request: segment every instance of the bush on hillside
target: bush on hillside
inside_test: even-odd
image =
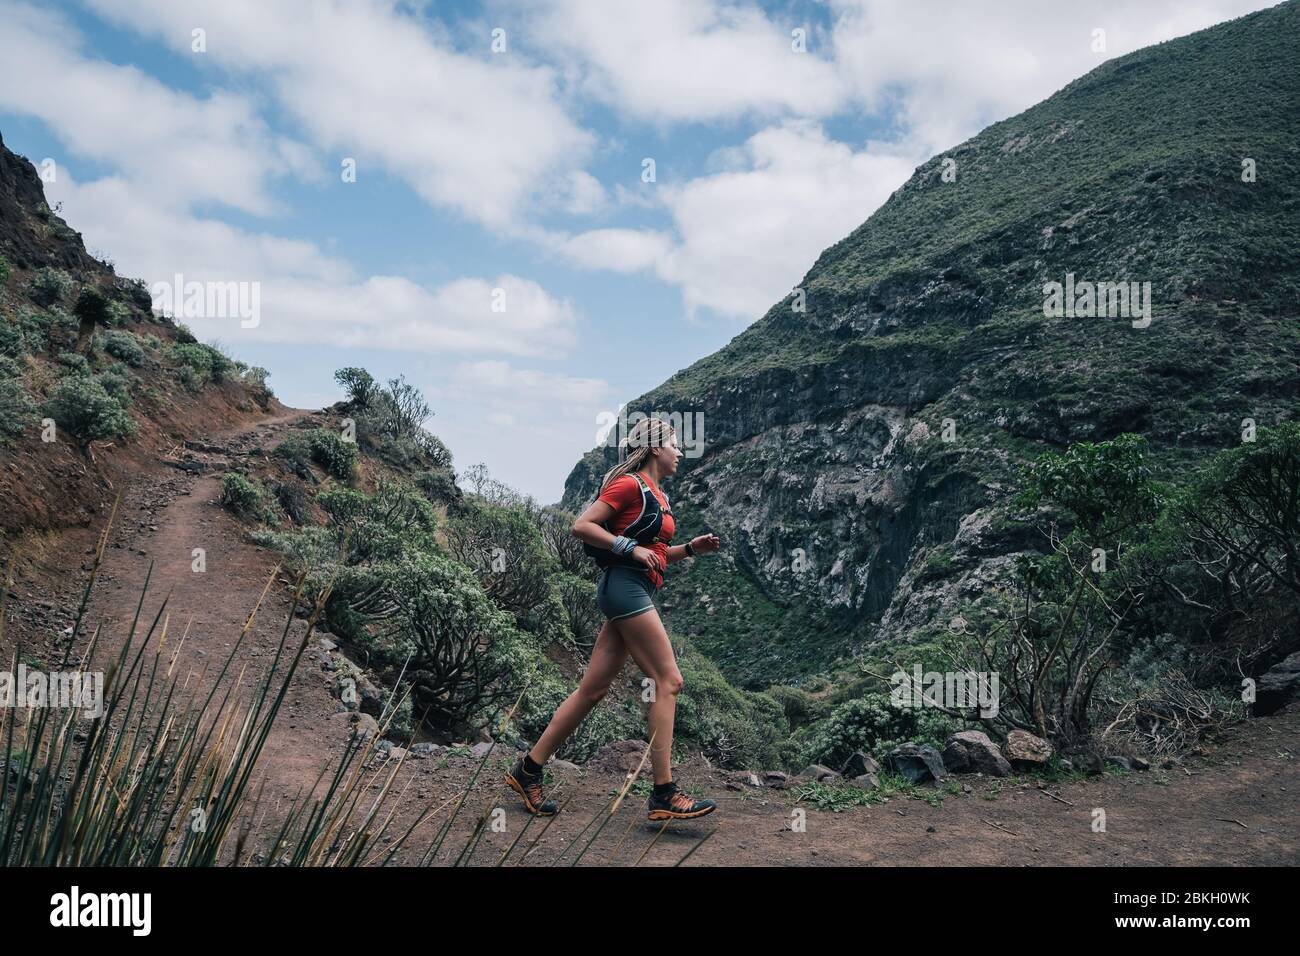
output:
[[[109,394],[101,383],[86,375],[71,375],[60,380],[46,405],[46,414],[54,420],[58,426],[76,437],[83,447],[96,440],[130,436],[136,432],[136,424],[120,403]]]
[[[0,437],[17,436],[34,420],[35,406],[25,390],[15,364],[12,360],[5,358],[0,369]]]
[[[133,367],[139,367],[144,364],[146,355],[144,350],[136,336],[128,332],[120,330],[112,330],[104,337],[103,350],[108,354],[120,360]]]
[[[412,654],[409,670],[414,714],[428,714],[432,724],[449,728],[467,728],[483,722],[482,715],[510,705],[537,668],[539,657],[515,628],[510,616],[492,603],[468,570],[438,554],[407,555],[394,567],[385,584],[397,611],[386,621],[385,637],[400,653],[407,648]]]
[[[875,693],[846,702],[835,709],[825,721],[816,726],[801,756],[802,763],[820,763],[838,771],[853,752],[862,751],[880,760],[891,750],[905,742],[928,743],[941,749],[948,735],[960,728],[960,724],[937,709],[930,707],[895,707],[888,693]]]
[[[102,386],[107,393],[117,401],[124,408],[128,408],[131,404],[132,399],[130,391],[131,385],[131,377],[121,366],[115,366],[107,369],[95,376],[95,380]]]
[[[493,600],[512,612],[521,613],[541,604],[548,595],[552,578],[558,569],[545,547],[539,532],[519,511],[472,500],[465,504],[445,528],[446,547],[452,557],[474,571],[484,589]]]
[[[231,472],[223,475],[219,500],[222,505],[241,518],[259,521],[267,520],[269,513],[268,497],[265,488],[257,480],[235,472]]]
[[[338,434],[332,431],[317,428],[306,433],[305,439],[311,459],[328,473],[336,478],[345,479],[350,478],[354,472],[357,458],[357,448],[355,443],[346,441]]]
[[[62,303],[70,293],[73,285],[71,277],[65,271],[50,267],[43,267],[31,277],[28,293],[32,301],[45,308]]]

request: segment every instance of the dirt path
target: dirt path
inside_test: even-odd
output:
[[[685,785],[698,784],[721,804],[718,812],[697,822],[673,824],[664,832],[644,820],[645,796],[631,796],[585,854],[583,864],[620,864],[665,865],[679,860],[704,834],[716,831],[691,858],[691,865],[975,865],[1300,864],[1300,825],[1293,810],[1300,791],[1300,763],[1296,760],[1300,704],[1278,715],[1236,728],[1203,759],[1170,771],[1092,778],[1054,790],[1058,801],[1031,785],[973,777],[955,778],[970,788],[934,802],[904,797],[836,813],[797,804],[795,791],[727,787],[728,774],[714,770],[697,757],[676,772]],[[191,442],[183,454],[196,474],[162,466],[125,489],[88,620],[103,625],[105,649],[118,646],[131,621],[151,560],[155,563],[144,615],[150,619],[167,594],[172,645],[190,628],[177,665],[201,684],[223,662],[278,559],[249,540],[247,528],[218,506],[219,476],[237,456],[266,454],[307,412],[291,411],[256,426]],[[342,752],[350,727],[321,664],[329,656],[314,644],[294,679],[254,780],[265,779],[270,807],[314,785],[324,764]],[[530,819],[500,777],[514,755],[498,746],[444,846],[443,858],[458,856],[481,812],[500,806],[502,831],[486,831],[471,862],[494,863]],[[589,769],[556,773],[559,799],[574,798],[527,860],[541,864],[578,855],[573,843],[622,782],[622,774]],[[478,761],[451,752],[431,759],[408,758],[397,778],[397,833],[425,807],[459,793]],[[269,667],[290,608],[286,588],[278,582],[272,586],[240,660],[259,676]],[[32,623],[49,633],[66,605],[46,600],[29,609]],[[84,550],[93,532],[69,533],[55,551]],[[398,859],[413,862],[429,843],[426,829]],[[513,859],[519,858],[544,827],[534,820]],[[194,571],[194,548],[203,548],[207,570]],[[1105,812],[1105,832],[1092,827],[1098,809]],[[304,624],[294,621],[292,635],[300,638]]]
[[[150,583],[141,617],[145,629],[166,597],[169,619],[168,647],[179,648],[175,667],[205,690],[230,653],[250,612],[255,608],[279,557],[249,541],[248,529],[219,505],[220,479],[231,461],[241,456],[268,454],[306,413],[294,409],[247,429],[200,438],[180,454],[189,467],[203,466],[198,474],[173,468],[141,479],[123,491],[117,522],[88,611],[88,621],[102,626],[104,651],[115,652],[130,627],[146,576]],[[320,671],[305,663],[297,672],[259,768],[270,786],[267,795],[288,797],[315,784],[325,755],[341,750],[347,737],[346,724],[330,718],[336,707]],[[291,608],[283,572],[270,588],[236,663],[246,665],[250,680],[271,668]],[[297,619],[292,623],[289,650],[297,649],[306,625]],[[196,549],[202,550],[202,570],[196,570]]]

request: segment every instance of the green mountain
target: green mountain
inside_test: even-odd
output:
[[[628,404],[631,411],[703,414],[705,453],[684,460],[670,490],[685,535],[716,530],[727,543],[721,556],[677,565],[664,596],[669,627],[709,653],[731,680],[755,687],[821,673],[855,649],[929,641],[998,588],[1014,555],[1043,545],[1010,502],[1023,464],[1041,451],[1136,431],[1148,437],[1161,473],[1171,478],[1239,439],[1244,418],[1268,425],[1296,417],[1300,365],[1300,3],[1289,3],[1106,63],[1042,103],[927,161],[864,225],[822,253],[794,292],[724,347]],[[584,508],[616,454],[611,446],[584,455],[566,482],[565,506]],[[1085,283],[1137,283],[1131,306],[1149,289],[1150,320],[1120,311],[1121,299],[1102,293],[1110,313],[1090,316]],[[1051,315],[1048,283],[1072,288],[1078,309]]]

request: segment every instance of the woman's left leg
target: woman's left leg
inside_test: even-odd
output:
[[[558,708],[544,732],[528,754],[537,764],[544,764],[563,744],[596,705],[604,697],[622,669],[628,655],[624,640],[618,630],[607,620],[602,626],[592,651],[588,666],[579,686]]]

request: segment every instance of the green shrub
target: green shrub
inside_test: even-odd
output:
[[[105,370],[95,377],[108,394],[116,400],[125,408],[130,406],[132,400],[130,391],[131,383],[131,377],[120,365]]]
[[[715,764],[730,768],[763,767],[788,764],[795,756],[790,745],[790,729],[779,704],[768,695],[739,689],[729,684],[713,662],[685,645],[677,661],[685,683],[679,701],[674,731],[684,745],[701,751]]]
[[[304,477],[309,477],[312,458],[310,449],[305,434],[299,433],[287,437],[275,447],[274,453],[292,464],[297,472]]]
[[[75,374],[89,374],[90,369],[88,361],[82,354],[75,352],[66,352],[60,352],[57,358],[58,362],[69,369]]]
[[[131,311],[127,305],[117,300],[110,300],[107,305],[105,312],[105,321],[107,325],[114,327],[120,326],[126,323],[131,317]]]
[[[484,590],[502,607],[518,613],[534,608],[546,599],[559,568],[549,553],[537,528],[520,510],[471,500],[459,512],[445,529],[446,547],[452,557],[475,572]]]
[[[5,320],[0,320],[0,355],[17,358],[30,352],[28,337],[21,325]]]
[[[24,389],[20,378],[16,375],[8,375],[9,370],[7,366],[0,375],[0,437],[16,435],[22,432],[34,418],[35,405]],[[14,364],[12,359],[3,359],[4,362]]]
[[[6,258],[0,255],[0,284],[2,284],[8,280],[11,271],[10,266]]]
[[[774,685],[766,691],[781,707],[792,728],[803,726],[816,717],[818,708],[815,698],[807,691],[801,688],[783,685]]]
[[[419,467],[452,468],[452,457],[445,445],[422,426],[434,414],[418,388],[405,381],[404,375],[390,379],[385,386],[378,386],[365,369],[349,367],[335,372],[335,380],[347,390],[356,420],[358,436],[384,460],[404,470],[414,470]]]
[[[86,375],[73,375],[61,379],[46,405],[46,413],[62,428],[77,438],[83,447],[96,440],[130,436],[136,432],[136,424],[120,403],[109,394],[101,383]]]
[[[119,289],[136,309],[147,314],[152,314],[153,305],[151,293],[147,285],[143,280],[119,277],[117,284]]]
[[[197,344],[198,340],[191,330],[185,324],[178,324],[176,327],[175,341],[179,344]]]
[[[36,272],[31,278],[28,292],[31,299],[39,305],[49,307],[63,302],[71,291],[73,283],[71,277],[65,271],[49,267],[44,267]]]
[[[461,498],[461,492],[455,481],[454,473],[446,469],[429,469],[421,472],[415,476],[415,484],[430,501],[445,503],[458,502]]]
[[[172,344],[169,350],[170,357],[183,368],[191,369],[192,376],[183,379],[189,387],[195,382],[199,387],[211,381],[219,383],[223,381],[234,367],[233,360],[214,347],[194,342]]]
[[[334,375],[335,381],[347,391],[349,404],[358,409],[369,407],[380,389],[373,378],[365,369],[356,367],[347,367],[336,371]]]
[[[232,376],[232,372],[238,375],[236,363],[217,346],[204,346],[200,346],[208,350],[210,357],[210,372],[213,382],[220,384]]]
[[[106,335],[104,340],[103,349],[106,353],[119,359],[133,367],[138,367],[144,364],[146,356],[138,338],[130,332],[119,330],[113,330]]]
[[[232,472],[223,475],[220,497],[220,503],[239,517],[261,521],[266,520],[269,513],[267,493],[261,483],[238,473]]]
[[[212,368],[212,358],[210,350],[198,343],[189,342],[173,344],[169,350],[169,355],[172,360],[183,367],[189,367],[199,374],[205,381],[210,377]]]
[[[277,482],[272,485],[272,490],[280,506],[292,521],[300,525],[309,523],[312,517],[310,496],[301,482],[290,480],[283,482]]]
[[[252,396],[263,408],[267,407],[269,400],[274,396],[266,381],[270,373],[264,368],[255,366],[253,367],[245,367],[241,372],[241,381],[250,392]]]
[[[0,353],[15,356],[43,351],[55,322],[55,316],[34,310],[22,312],[13,322],[0,321]]]
[[[420,553],[407,556],[391,568],[384,581],[384,589],[395,611],[386,619],[382,637],[393,645],[395,655],[411,654],[410,668],[414,713],[427,715],[436,726],[461,729],[474,724],[501,707],[508,707],[535,673],[540,657],[516,629],[510,616],[492,604],[468,570],[440,555]]]
[[[327,473],[337,478],[346,479],[352,477],[357,457],[357,449],[355,443],[345,441],[341,436],[332,431],[317,428],[306,433],[305,439],[311,460],[325,469]]]
[[[826,720],[816,727],[803,757],[804,762],[820,762],[837,771],[853,752],[860,750],[880,759],[890,750],[908,741],[941,746],[948,735],[959,727],[953,719],[931,707],[900,707],[893,704],[888,694],[874,693],[848,701],[836,708]]]
[[[185,388],[193,392],[201,390],[206,381],[204,377],[193,368],[189,366],[182,366],[178,371],[178,379]]]

